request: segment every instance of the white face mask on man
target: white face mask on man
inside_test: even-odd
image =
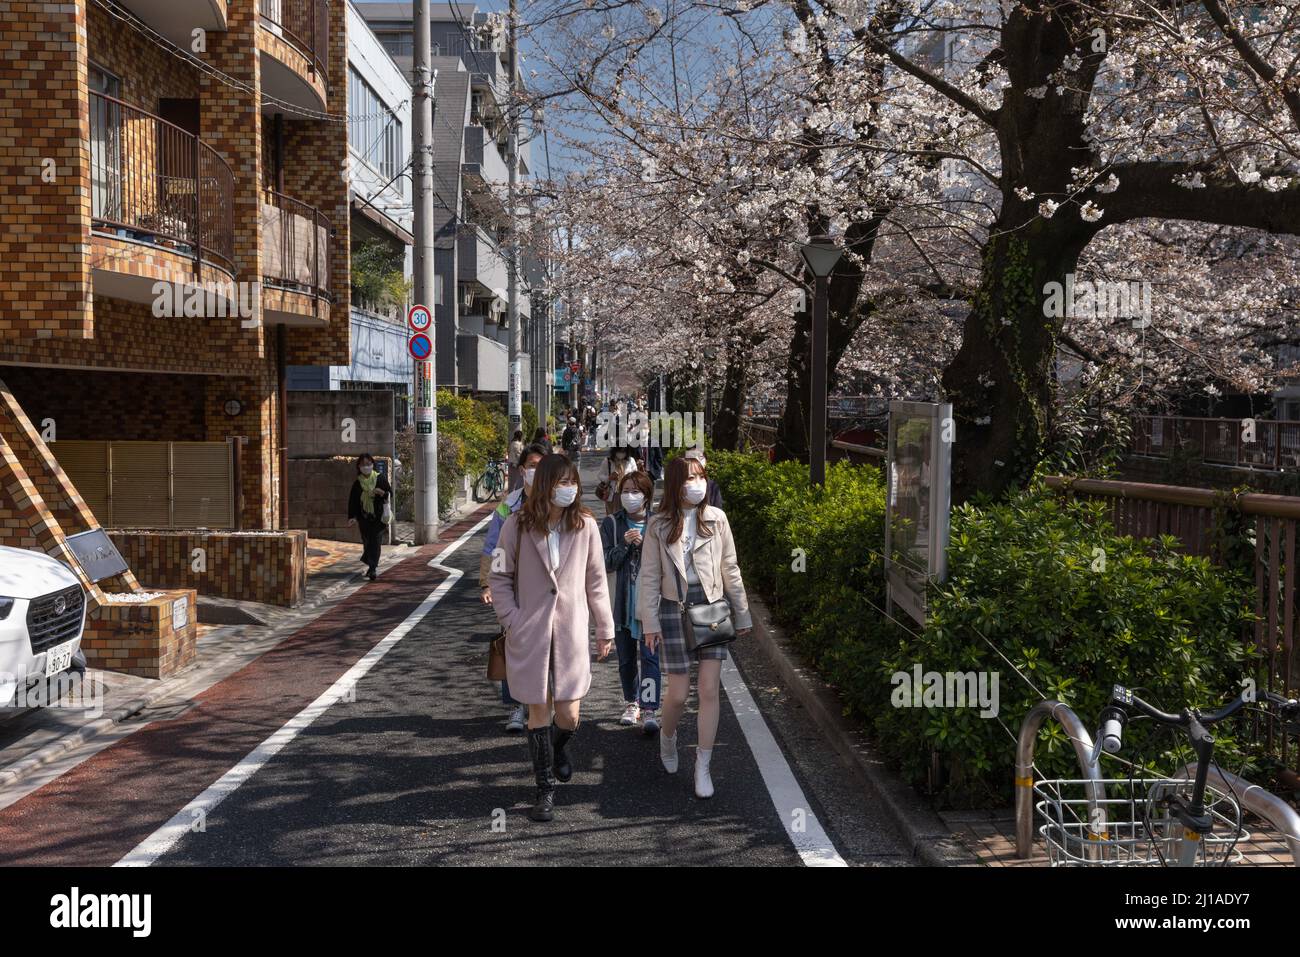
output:
[[[707,492],[707,482],[704,478],[690,479],[684,486],[684,493],[686,501],[691,505],[699,505],[704,499]]]
[[[576,485],[561,485],[554,488],[552,493],[551,500],[552,504],[561,508],[566,508],[573,504],[576,499],[578,490]]]

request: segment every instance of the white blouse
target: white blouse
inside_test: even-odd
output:
[[[560,564],[560,539],[558,530],[552,530],[548,532],[547,538],[550,562],[552,571],[558,571]]]
[[[697,534],[697,521],[698,507],[688,507],[683,509],[683,527],[681,540],[686,573],[686,580],[688,585],[699,583],[699,577],[695,566],[693,554],[695,541]]]

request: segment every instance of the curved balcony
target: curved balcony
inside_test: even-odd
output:
[[[189,265],[197,275],[207,263],[233,276],[235,270],[233,213],[234,175],[226,161],[200,138],[155,115],[108,95],[90,92],[91,230],[113,254],[99,270],[124,275],[116,281],[109,279],[98,292],[147,302],[124,274],[131,274],[142,280],[173,279],[177,268]],[[116,269],[109,260],[127,260],[129,264]]]
[[[258,43],[262,56],[263,91],[275,97],[309,109],[325,109],[328,90],[329,51],[329,0],[260,0]]]
[[[328,319],[328,306],[332,301],[329,278],[329,247],[333,229],[330,220],[318,209],[270,189],[265,189],[261,206],[263,307],[267,321],[291,324],[310,324]]]

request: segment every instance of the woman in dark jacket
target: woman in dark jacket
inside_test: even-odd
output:
[[[617,486],[618,510],[604,519],[600,525],[606,572],[614,576],[609,587],[615,627],[615,644],[625,707],[620,719],[621,725],[634,726],[640,718],[646,735],[659,730],[660,672],[657,652],[647,649],[636,613],[636,588],[641,559],[641,544],[655,486],[645,471],[624,474]]]
[[[348,504],[349,525],[358,526],[364,546],[361,561],[368,566],[367,576],[371,581],[376,579],[381,550],[381,538],[385,528],[383,517],[384,505],[391,497],[391,488],[385,476],[375,470],[374,457],[363,453],[356,461],[357,477],[352,486]]]

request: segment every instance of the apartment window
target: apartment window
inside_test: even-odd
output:
[[[402,153],[402,124],[395,114],[353,67],[349,67],[348,103],[350,145],[360,157],[386,178],[392,179],[406,163]]]
[[[413,57],[413,35],[409,32],[385,32],[376,34],[382,47],[393,57]]]

